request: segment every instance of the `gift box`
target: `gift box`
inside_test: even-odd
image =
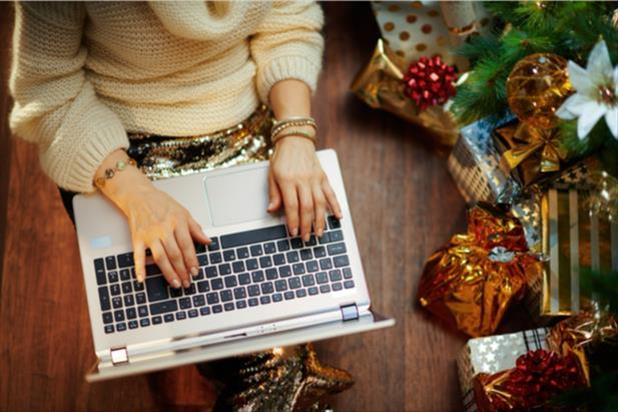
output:
[[[447,161],[447,167],[452,176],[459,191],[467,203],[471,204],[481,201],[493,203],[498,201],[508,202],[517,196],[520,191],[520,185],[500,168],[500,156],[494,144],[492,137],[493,130],[506,124],[515,118],[511,113],[503,117],[491,116],[477,121],[461,128],[458,139]]]
[[[571,315],[588,306],[592,297],[580,292],[580,273],[585,267],[597,272],[618,271],[618,181],[604,172],[593,172],[576,185],[566,184],[554,184],[544,192],[541,203],[542,229],[541,227],[543,252],[547,257],[543,279],[542,302],[541,311],[543,315]]]
[[[476,402],[474,390],[474,377],[480,374],[494,374],[514,367],[518,357],[530,351],[541,349],[547,349],[546,336],[549,331],[546,327],[514,333],[504,334],[470,339],[464,347],[457,359],[458,376],[465,410],[470,412],[479,410]]]

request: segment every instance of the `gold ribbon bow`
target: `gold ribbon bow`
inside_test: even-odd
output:
[[[544,173],[551,172],[555,172],[560,170],[560,161],[566,159],[567,155],[566,151],[560,146],[560,141],[556,129],[548,129],[538,128],[520,123],[516,130],[511,126],[499,129],[498,131],[503,138],[509,143],[510,149],[505,151],[502,155],[501,161],[505,163],[510,170],[514,169],[533,154],[541,150],[540,171]]]

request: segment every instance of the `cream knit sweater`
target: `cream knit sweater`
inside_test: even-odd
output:
[[[314,91],[321,65],[323,40],[319,32],[323,23],[321,8],[313,2],[181,2],[85,2],[17,3],[10,88],[15,101],[10,120],[11,129],[22,138],[38,143],[43,170],[62,188],[80,192],[92,192],[94,173],[104,158],[115,149],[128,147],[127,132],[142,132],[173,136],[183,136],[208,133],[237,124],[251,114],[261,102],[267,103],[270,89],[277,81],[289,78],[301,79]]]

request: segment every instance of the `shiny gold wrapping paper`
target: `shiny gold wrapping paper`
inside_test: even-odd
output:
[[[403,60],[396,55],[385,45],[383,40],[379,39],[370,61],[368,65],[359,72],[351,85],[351,89],[357,96],[371,107],[385,110],[395,114],[407,121],[423,127],[430,133],[432,138],[431,142],[444,147],[452,147],[457,140],[459,133],[457,124],[453,115],[442,106],[431,106],[421,112],[413,101],[404,94],[405,84],[403,80],[405,68]]]
[[[430,256],[425,265],[419,285],[418,298],[421,305],[454,327],[471,336],[477,337],[493,334],[507,310],[513,302],[521,299],[526,289],[526,285],[541,275],[542,266],[535,255],[528,252],[525,236],[521,225],[517,219],[505,211],[485,204],[481,204],[470,209],[468,216],[468,233],[453,236],[449,243]]]

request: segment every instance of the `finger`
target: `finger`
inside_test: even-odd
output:
[[[343,217],[340,205],[334,192],[329,182],[325,179],[322,185],[323,191],[325,195],[330,209],[337,219],[341,219]]]
[[[159,240],[149,245],[154,259],[157,265],[170,285],[175,288],[181,288],[181,283],[179,277],[176,273],[169,261],[165,250],[163,246]]]
[[[210,238],[206,235],[201,226],[191,217],[188,222],[190,235],[192,236],[192,238],[204,244],[210,244],[211,242]]]
[[[199,266],[194,245],[189,231],[188,223],[186,226],[180,226],[176,228],[174,232],[177,243],[183,256],[184,262],[186,267],[189,268],[189,271],[192,276],[197,276],[199,270]]]
[[[317,237],[322,237],[325,226],[326,203],[326,199],[322,189],[319,185],[315,185],[313,189],[313,200],[315,209],[314,226],[314,230]]]
[[[289,184],[281,187],[283,201],[285,208],[286,220],[288,227],[289,232],[292,237],[298,236],[299,221],[298,206],[298,199],[295,187]]]
[[[300,205],[300,234],[304,241],[308,241],[310,237],[311,233],[311,227],[313,222],[314,212],[314,207],[312,194],[310,189],[307,184],[300,184],[298,187],[298,194]]]
[[[143,282],[145,279],[145,247],[144,243],[140,240],[134,240],[133,243],[135,272],[136,278],[138,282]]]
[[[190,278],[184,262],[183,256],[172,231],[162,241],[166,254],[176,273],[180,278],[184,287],[186,288],[190,286]]]
[[[269,173],[269,204],[266,210],[271,213],[277,211],[281,206],[282,201],[281,196],[280,190],[276,182],[272,173]]]

